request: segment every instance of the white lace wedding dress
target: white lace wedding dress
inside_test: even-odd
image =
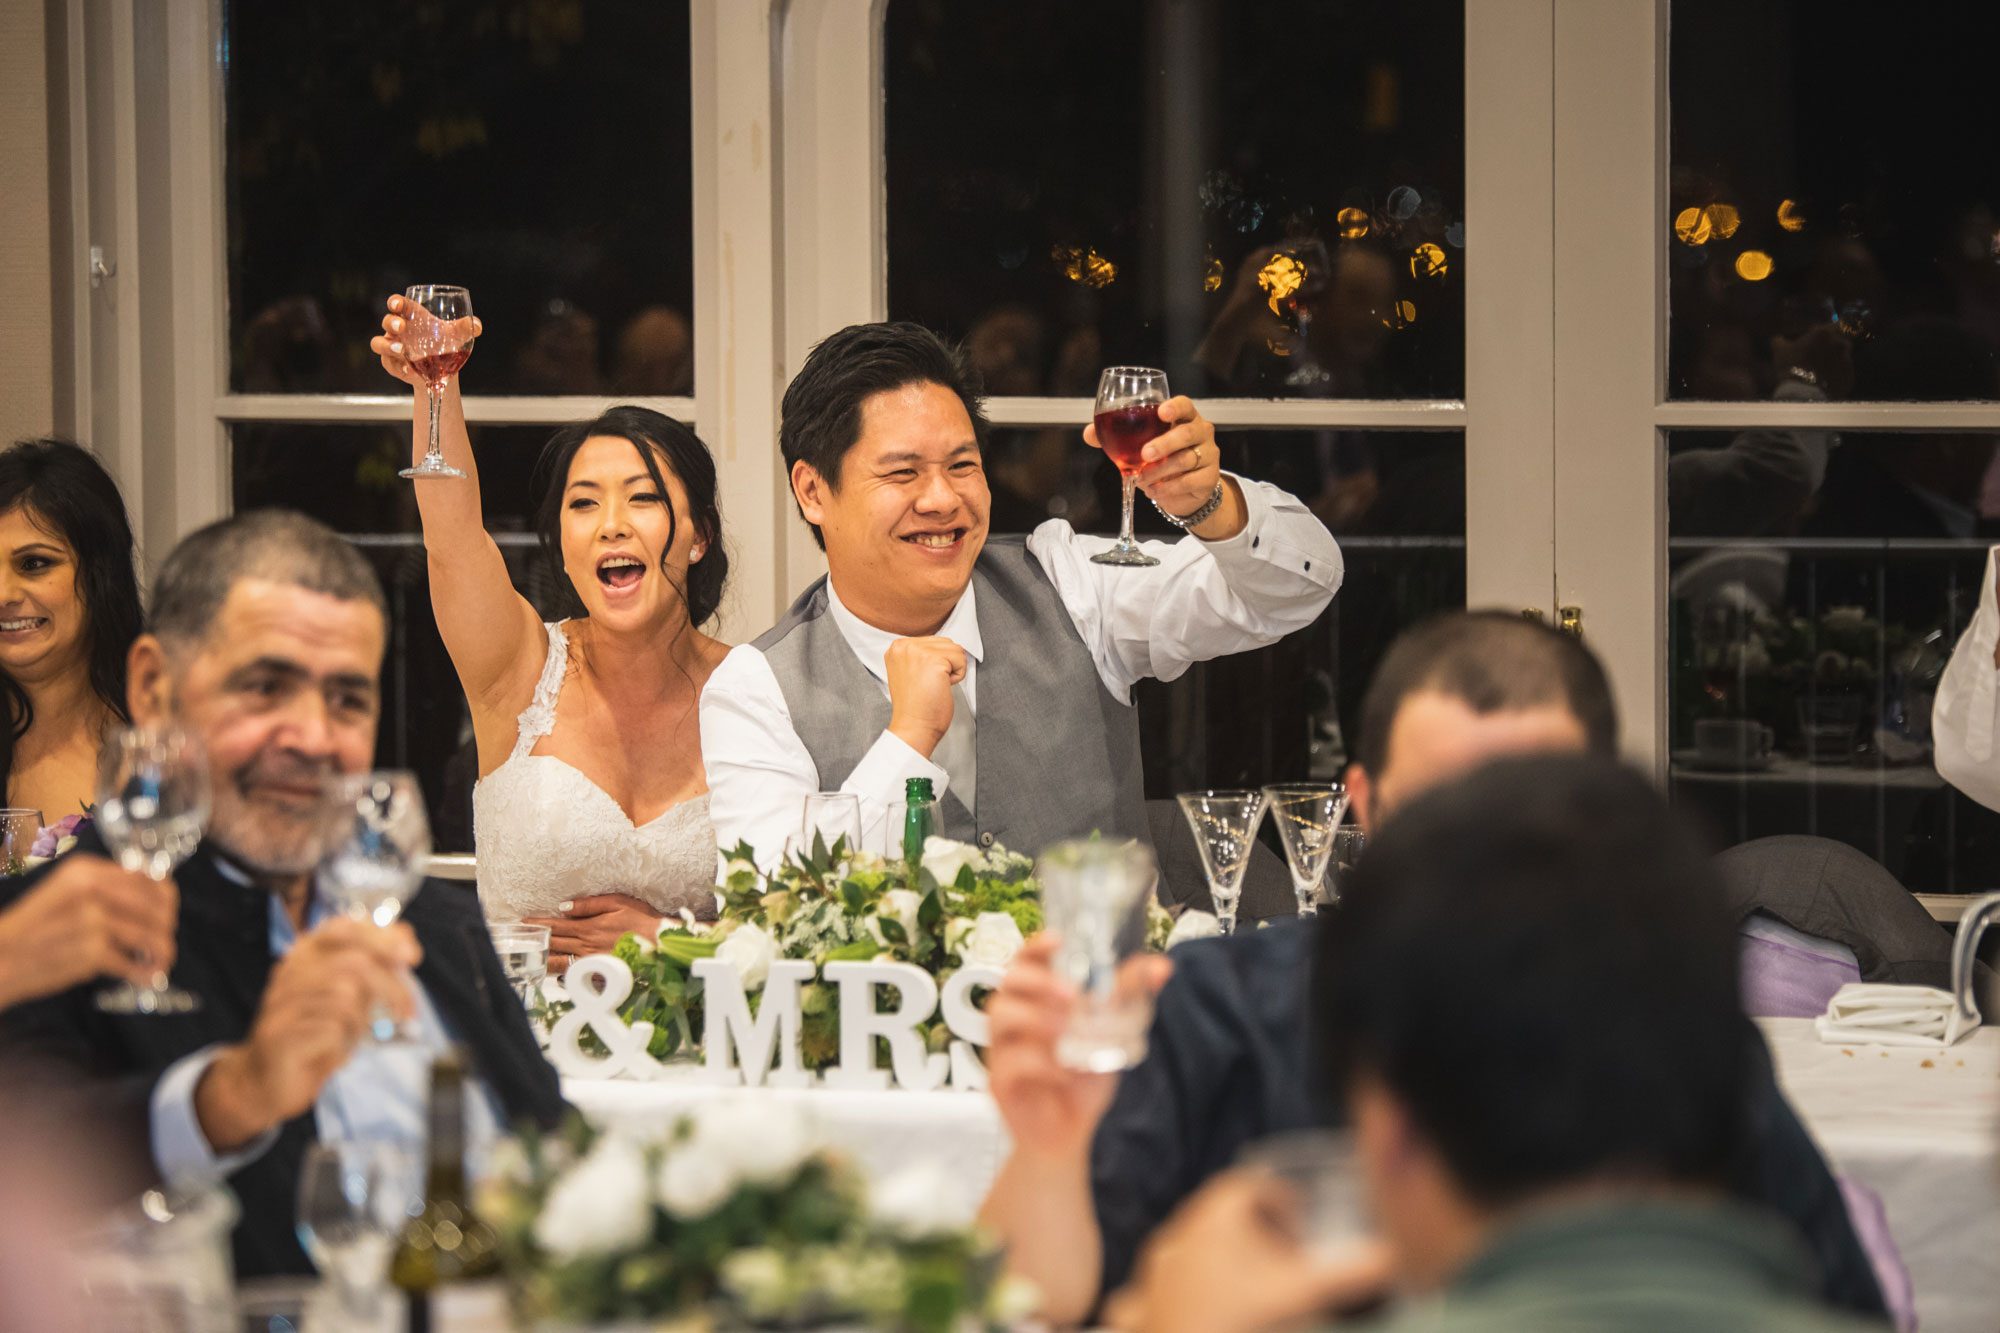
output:
[[[473,795],[478,890],[485,916],[494,922],[555,913],[560,902],[597,894],[622,893],[643,900],[665,915],[687,908],[703,918],[713,918],[716,847],[706,792],[667,810],[643,825],[635,826],[613,798],[566,761],[530,752],[553,728],[557,699],[567,663],[567,639],[560,624],[549,624],[549,651],[532,700],[519,717],[517,741],[505,763],[477,783]]]

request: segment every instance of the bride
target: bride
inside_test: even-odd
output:
[[[607,951],[626,930],[650,938],[662,918],[685,910],[712,917],[716,857],[698,727],[698,696],[728,647],[699,631],[717,611],[727,573],[713,459],[691,430],[654,411],[626,405],[557,432],[540,455],[537,526],[544,554],[562,569],[571,618],[546,625],[513,586],[500,550],[483,526],[478,477],[455,378],[443,402],[441,440],[445,460],[467,478],[416,481],[436,622],[470,704],[480,777],[474,793],[475,838],[481,903],[489,920],[522,920],[551,927],[551,971],[562,971],[575,956]],[[392,297],[372,349],[388,372],[416,388],[413,449],[420,456],[428,436],[428,390],[402,354],[406,298]]]

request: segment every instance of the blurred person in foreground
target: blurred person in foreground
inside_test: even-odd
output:
[[[1009,1264],[1042,1287],[1046,1315],[1058,1322],[1080,1322],[1129,1277],[1139,1247],[1182,1201],[1255,1139],[1324,1122],[1326,1111],[1314,1098],[1306,1033],[1310,962],[1317,937],[1340,928],[1343,910],[1176,947],[1141,1063],[1121,1076],[1083,1074],[1058,1065],[1054,1046],[1074,1005],[1074,993],[1052,972],[1053,939],[1030,940],[989,1003],[989,1082],[1014,1145],[982,1208],[982,1219],[1010,1242]],[[1616,754],[1618,722],[1602,666],[1578,641],[1509,612],[1482,611],[1441,615],[1401,635],[1386,653],[1364,698],[1348,785],[1354,818],[1372,839],[1414,798],[1500,757],[1542,752]],[[1808,1239],[1823,1272],[1823,1295],[1833,1304],[1877,1315],[1884,1304],[1869,1258],[1857,1238],[1837,1183],[1779,1090],[1760,1033],[1739,1013],[1735,1031],[1753,1073],[1738,1109],[1750,1147],[1731,1178],[1736,1193],[1784,1215]],[[1168,959],[1138,960],[1156,985],[1169,969]]]
[[[1290,1188],[1267,1175],[1232,1170],[1195,1195],[1145,1251],[1134,1286],[1115,1301],[1114,1323],[1144,1333],[1225,1333],[1290,1323],[1397,1291],[1416,1300],[1377,1326],[1391,1330],[1830,1330],[1887,1327],[1820,1304],[1812,1255],[1776,1217],[1732,1199],[1727,1182],[1742,1148],[1740,1109],[1762,1071],[1743,1054],[1734,933],[1715,868],[1642,777],[1603,759],[1544,757],[1501,761],[1412,803],[1380,837],[1345,886],[1338,929],[1320,932],[1315,945],[1312,1065],[1354,1129],[1357,1164],[1383,1245],[1354,1245],[1329,1264],[1310,1257]]]
[[[94,985],[81,985],[0,1016],[0,1032],[14,1056],[41,1063],[37,1074],[91,1111],[95,1150],[120,1189],[196,1188],[227,1179],[243,1207],[233,1242],[238,1276],[312,1271],[294,1232],[299,1162],[315,1138],[422,1143],[430,1060],[450,1041],[464,1046],[482,1092],[468,1099],[468,1136],[477,1145],[514,1120],[553,1123],[562,1113],[561,1095],[495,955],[473,896],[456,885],[427,880],[390,928],[338,916],[314,891],[325,780],[371,767],[386,624],[382,593],[366,560],[327,528],[299,514],[262,510],[213,524],[182,540],[159,571],[147,632],[131,648],[128,701],[136,724],[174,723],[198,737],[207,753],[214,807],[204,843],[176,872],[182,903],[172,981],[200,997],[201,1009],[185,1016],[113,1015],[96,1009]],[[9,887],[30,892],[79,866],[103,865],[103,844],[88,830],[73,852]],[[417,1025],[420,1041],[359,1046],[377,1005]]]

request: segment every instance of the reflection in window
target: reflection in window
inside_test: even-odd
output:
[[[1308,505],[1339,538],[1346,564],[1345,582],[1330,608],[1312,625],[1265,649],[1201,664],[1174,682],[1142,681],[1136,691],[1142,721],[1147,795],[1155,799],[1198,787],[1233,787],[1307,778],[1336,780],[1343,769],[1363,690],[1392,637],[1425,614],[1465,605],[1465,490],[1463,436],[1455,432],[1261,431],[1219,430],[1223,468],[1245,477],[1273,482]],[[1120,496],[1117,472],[1081,440],[1080,427],[996,428],[986,450],[994,533],[1025,532],[1052,517],[1065,518],[1081,531],[1116,535]],[[1141,498],[1134,523],[1142,539],[1176,540],[1181,536]]]
[[[326,522],[362,549],[382,581],[390,612],[376,763],[416,771],[429,801],[435,847],[442,853],[472,850],[471,795],[477,764],[463,692],[438,634],[431,608],[427,563],[412,484],[396,475],[411,460],[409,425],[258,425],[235,425],[230,433],[235,510],[274,506],[299,510]],[[487,526],[501,546],[516,587],[543,615],[555,616],[557,571],[543,559],[533,534],[532,464],[552,428],[473,426],[469,430],[478,461]]]
[[[468,286],[486,329],[467,371],[472,392],[672,395],[692,392],[692,305],[689,20],[687,0],[595,0],[507,5],[345,0],[337,4],[229,4],[226,19],[231,388],[247,392],[388,392],[394,387],[366,353],[386,296],[419,281]]]
[[[1669,440],[1671,663],[1669,698],[1675,798],[1707,815],[1732,842],[1781,833],[1814,833],[1850,842],[1882,862],[1914,891],[1952,892],[1990,886],[2000,875],[2000,818],[1946,788],[1932,764],[1930,721],[1937,680],[1976,603],[1994,523],[1982,494],[1995,454],[1995,436],[1749,431],[1734,434],[1682,431]]]
[[[1906,400],[1994,398],[1994,350],[2000,346],[2000,161],[1961,146],[1992,141],[2000,116],[1987,92],[1989,53],[2000,36],[2000,8],[1955,6],[1946,38],[1916,11],[1887,22],[1880,7],[1810,0],[1677,0],[1673,7],[1670,60],[1671,122],[1669,392],[1678,399],[1855,398]],[[1944,361],[1935,368],[1870,381],[1858,363],[1868,342],[1927,322]]]
[[[969,341],[987,365],[992,394],[1089,396],[1103,364],[1158,364],[1185,393],[1283,397],[1460,397],[1463,389],[1463,0],[1303,0],[1285,5],[1233,6],[1222,0],[893,0],[886,15],[885,70],[890,313]]]

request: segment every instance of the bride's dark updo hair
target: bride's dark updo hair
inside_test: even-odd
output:
[[[682,595],[691,626],[699,628],[716,616],[729,574],[717,494],[717,473],[709,449],[687,426],[651,409],[627,405],[611,408],[594,420],[562,427],[545,445],[534,469],[534,482],[540,493],[535,525],[543,553],[556,573],[560,616],[575,618],[588,613],[565,571],[561,540],[563,497],[573,457],[588,439],[607,436],[627,439],[634,447],[667,508],[670,526],[666,551],[661,552],[661,571]],[[701,559],[691,565],[685,587],[679,587],[666,563],[683,517],[677,512],[659,462],[662,457],[684,488],[694,529],[705,550]]]

